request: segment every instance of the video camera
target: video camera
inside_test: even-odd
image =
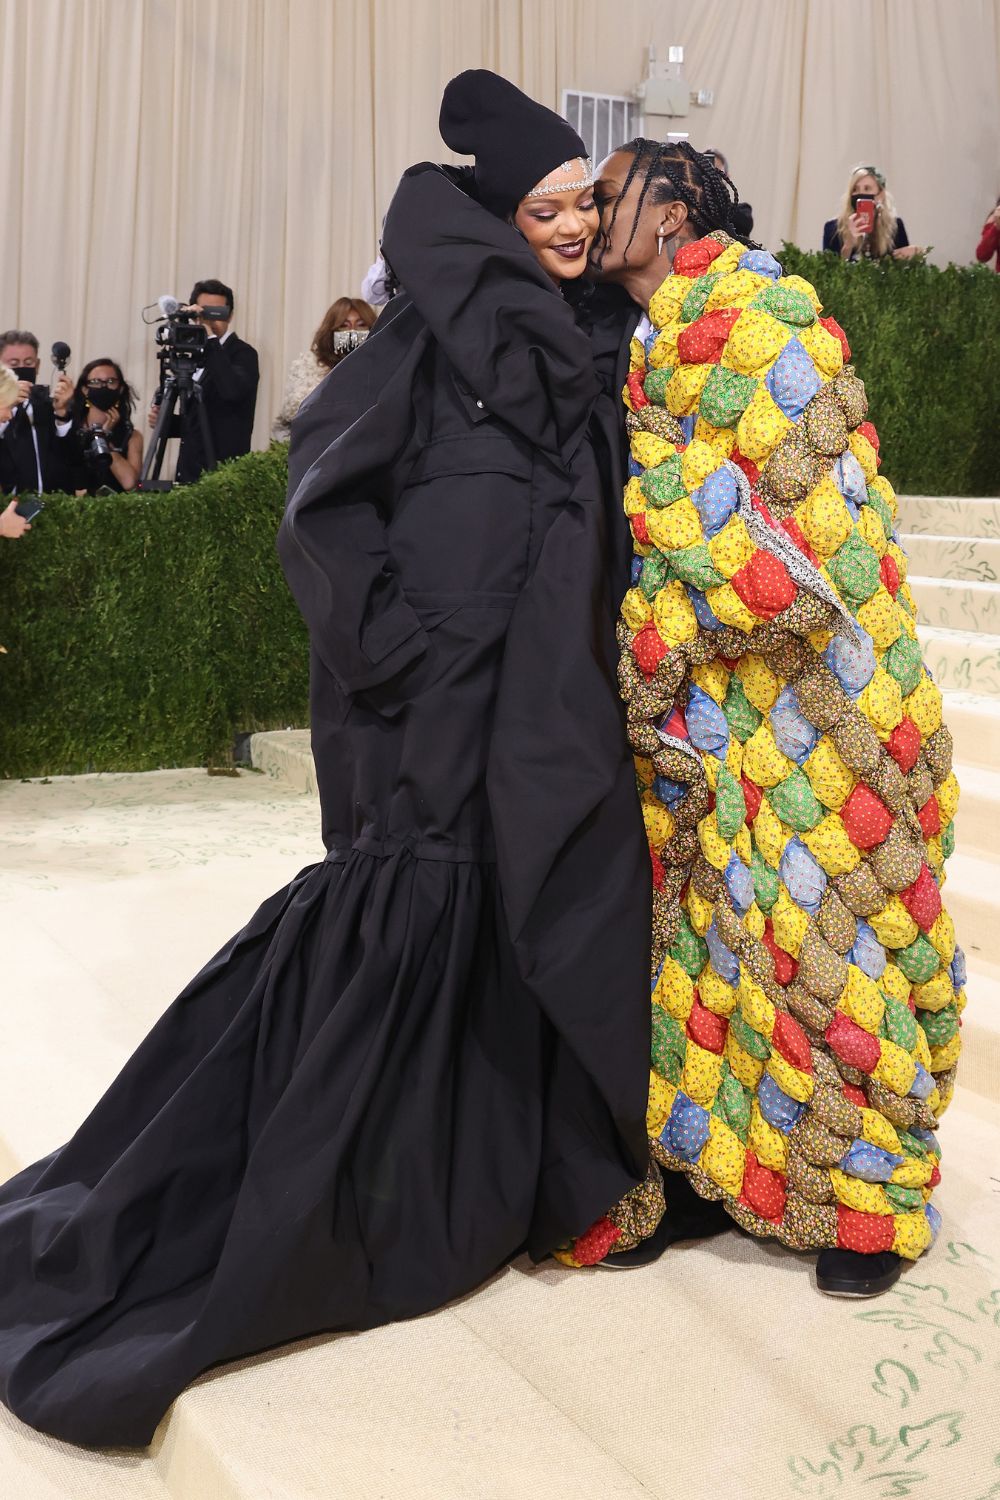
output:
[[[165,295],[157,301],[162,317],[157,323],[155,337],[161,368],[161,382],[168,372],[178,378],[189,378],[204,364],[204,350],[207,339],[207,331],[197,309],[192,309],[179,303],[176,298]]]

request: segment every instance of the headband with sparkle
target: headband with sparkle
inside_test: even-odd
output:
[[[594,186],[593,163],[590,158],[577,158],[563,163],[555,170],[563,172],[570,171],[578,162],[582,165],[584,176],[569,182],[556,182],[549,178],[530,190],[524,197],[531,198],[546,197],[552,194],[573,191],[580,191]]]

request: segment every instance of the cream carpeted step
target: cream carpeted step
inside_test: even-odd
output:
[[[918,634],[925,660],[938,686],[945,692],[961,692],[1000,697],[1000,634],[979,633],[967,630],[957,630],[931,625],[919,625]]]
[[[947,863],[943,897],[945,905],[954,921],[959,941],[966,954],[970,969],[1000,963],[1000,855],[981,852],[975,848],[965,850],[957,848],[955,854]]]
[[[918,606],[918,618],[923,625],[976,635],[997,634],[1000,630],[1000,586],[996,583],[910,575],[909,582]]]
[[[956,759],[954,769],[961,791],[956,821],[957,850],[987,854],[1000,853],[1000,773],[982,766],[961,763]],[[996,894],[1000,905],[1000,889]]]
[[[984,693],[945,690],[944,699],[944,718],[954,738],[956,762],[966,766],[975,766],[1000,771],[1000,698]],[[998,847],[1000,847],[1000,829],[998,829]]]
[[[909,561],[909,574],[929,578],[942,578],[987,583],[1000,583],[1000,538],[983,538],[934,535],[904,534],[899,539]]]
[[[897,522],[899,533],[970,538],[1000,538],[1000,497],[928,497],[900,495]]]
[[[297,791],[313,795],[317,794],[315,766],[312,755],[309,729],[260,732],[250,736],[250,760],[253,767],[273,779]]]

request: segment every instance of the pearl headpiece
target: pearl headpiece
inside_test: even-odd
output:
[[[558,192],[581,191],[594,185],[593,163],[591,158],[576,158],[562,163],[556,170],[560,172],[566,172],[578,165],[584,174],[571,182],[553,181],[551,177],[529,191],[524,197],[531,198],[546,197]]]

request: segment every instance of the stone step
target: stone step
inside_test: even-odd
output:
[[[959,850],[988,854],[1000,851],[1000,772],[980,766],[955,761],[954,769],[961,791],[958,811],[956,815],[956,845]]]
[[[926,663],[939,687],[946,692],[961,692],[1000,697],[1000,634],[987,634],[932,625],[921,625],[917,630]]]
[[[908,532],[900,537],[900,543],[907,555],[911,582],[914,574],[926,578],[942,578],[985,583],[1000,583],[1000,538],[959,537],[944,535],[922,535]]]
[[[250,736],[250,760],[254,768],[289,787],[306,794],[317,795],[318,790],[309,729],[258,732]]]
[[[959,849],[947,863],[943,897],[945,905],[954,920],[959,941],[967,956],[970,969],[978,969],[1000,962],[1000,855]]]
[[[970,581],[911,575],[909,581],[919,612],[918,618],[922,624],[977,636],[986,633],[995,635],[1000,634],[1000,585],[987,581]]]
[[[1000,497],[928,497],[899,495],[898,530],[903,533],[971,538],[1000,538]]]
[[[955,742],[955,760],[965,766],[985,767],[996,770],[1000,769],[1000,697],[961,691],[944,691],[944,716]]]

